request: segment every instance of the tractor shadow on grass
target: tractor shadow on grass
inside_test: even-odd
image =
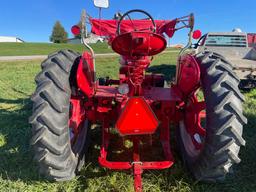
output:
[[[111,170],[101,167],[98,162],[98,157],[100,153],[101,135],[101,126],[96,126],[91,132],[91,137],[92,141],[88,152],[85,165],[80,174],[78,180],[81,191],[92,190],[91,186],[93,185],[93,191],[102,191],[103,188],[106,191],[133,191],[133,179],[132,170]],[[193,183],[193,181],[188,173],[182,165],[180,158],[178,157],[176,149],[173,149],[176,162],[171,169],[161,170],[145,170],[142,176],[143,178],[143,185],[145,191],[170,191],[177,182],[182,180],[186,177],[185,181],[189,183]],[[112,139],[113,145],[110,144],[109,151],[115,150],[123,144],[118,141],[117,136]],[[116,160],[118,161],[126,161],[132,158],[132,153],[127,152]],[[153,159],[152,154],[153,151],[149,151],[143,154],[147,156],[148,160]],[[116,157],[111,156],[114,154],[109,154],[110,156],[109,160]]]
[[[5,138],[1,141],[0,139],[0,174],[2,179],[15,181],[19,180],[26,181],[36,180],[40,179],[37,173],[37,169],[34,163],[33,164],[32,151],[29,142],[31,135],[30,130],[30,126],[28,123],[28,119],[31,113],[32,105],[29,98],[13,100],[4,99],[0,98],[0,106],[5,106],[0,108],[0,134]]]
[[[90,132],[90,146],[88,151],[86,155],[85,164],[79,175],[78,180],[81,191],[86,191],[92,189],[92,185],[93,187],[93,191],[103,191],[104,188],[106,191],[110,191],[106,189],[110,189],[113,191],[127,191],[125,190],[121,190],[118,185],[118,190],[115,186],[111,185],[110,178],[114,176],[117,172],[109,170],[105,168],[102,168],[98,162],[98,158],[100,154],[101,139],[101,126],[99,125],[94,125]],[[121,175],[124,176],[124,174]]]
[[[0,172],[1,178],[5,180],[16,181],[20,180],[28,184],[34,181],[46,181],[38,175],[37,167],[33,161],[32,151],[29,143],[31,135],[30,130],[30,126],[28,123],[28,119],[31,113],[32,106],[29,98],[24,99],[10,100],[0,98],[0,106],[5,106],[0,109],[0,134],[4,136],[4,141],[0,140]],[[233,189],[232,191],[255,191],[256,185],[255,181],[256,179],[256,143],[255,139],[256,135],[256,130],[254,129],[256,122],[256,116],[254,112],[246,114],[249,123],[244,128],[243,138],[247,141],[246,146],[241,148],[240,158],[243,160],[239,165],[234,167],[234,176],[229,176],[222,184],[203,184],[195,182],[183,166],[179,156],[175,149],[174,152],[176,162],[171,169],[159,171],[145,171],[143,178],[144,187],[145,191],[171,191],[181,185],[190,188],[191,191],[229,191]],[[81,172],[77,178],[78,186],[77,191],[85,191],[93,187],[97,187],[96,191],[101,191],[106,188],[106,191],[131,191],[133,187],[133,178],[130,171],[121,171],[109,170],[101,167],[98,163],[98,158],[101,141],[101,127],[98,126],[91,130],[91,146],[86,159],[86,163]]]
[[[158,65],[150,66],[147,70],[147,72],[155,74],[163,74],[165,76],[165,80],[168,82],[172,81],[173,79],[174,81],[176,69],[176,65],[164,64],[160,64],[162,65]]]
[[[250,192],[255,191],[256,185],[255,181],[256,179],[256,146],[255,148],[256,143],[255,139],[256,135],[256,130],[252,129],[256,123],[256,115],[251,113],[245,115],[248,117],[248,124],[244,128],[243,138],[247,141],[246,147],[242,147],[239,156],[243,161],[239,164],[234,166],[233,171],[234,174],[227,176],[226,180],[221,183],[210,184],[198,182],[194,180],[188,170],[184,167],[177,149],[173,148],[175,163],[172,168],[165,170],[145,171],[143,175],[143,183],[145,191],[172,191],[175,189],[184,188],[191,189],[188,191],[209,191],[213,192],[221,191],[226,192],[233,191],[235,192],[240,190]],[[101,140],[101,128],[99,126],[92,130],[92,143],[86,160],[86,164],[82,171],[78,180],[80,188],[84,190],[91,189],[92,185],[97,188],[95,191],[100,191],[104,189],[107,191],[131,191],[133,187],[133,177],[131,171],[120,171],[110,170],[100,167],[98,160],[97,162]],[[172,137],[172,146],[175,146],[175,137]]]

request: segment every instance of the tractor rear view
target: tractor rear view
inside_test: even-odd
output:
[[[172,20],[154,20],[150,14],[142,10],[132,10],[127,12],[118,20],[109,20],[88,18],[92,26],[92,32],[98,35],[107,37],[112,49],[120,55],[119,79],[109,79],[99,82],[96,77],[94,51],[85,43],[89,50],[81,55],[70,50],[64,50],[51,54],[42,64],[42,70],[36,77],[37,88],[32,98],[33,104],[33,113],[30,119],[32,126],[33,135],[31,142],[35,150],[35,159],[39,162],[40,173],[52,180],[59,181],[64,181],[72,179],[82,167],[89,144],[90,128],[92,124],[101,124],[102,142],[98,160],[101,166],[115,170],[131,170],[134,176],[134,191],[142,191],[142,174],[144,170],[157,169],[169,169],[175,162],[170,144],[171,135],[176,135],[181,155],[186,165],[197,180],[204,181],[222,181],[233,165],[240,162],[238,155],[241,146],[245,146],[245,141],[242,137],[243,126],[247,121],[242,112],[242,103],[244,99],[238,88],[239,80],[232,70],[232,66],[218,54],[207,51],[195,54],[185,52],[191,45],[192,36],[199,36],[193,32],[194,24],[194,14]],[[189,29],[189,41],[187,47],[181,51],[177,63],[176,79],[170,87],[164,87],[164,75],[145,74],[154,56],[165,50],[167,44],[164,35],[171,37],[180,29]],[[132,153],[125,159],[112,158],[110,145],[117,136],[123,141],[122,151]],[[144,157],[145,151],[153,151],[155,148],[158,152],[158,156]],[[74,25],[71,31],[84,34],[84,30]],[[132,14],[142,14],[144,19],[133,19]],[[170,125],[176,125],[176,131],[171,132]],[[125,144],[126,140],[132,144],[129,150]]]

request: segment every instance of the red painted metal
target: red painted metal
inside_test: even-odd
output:
[[[189,54],[185,54],[179,58],[179,68],[177,72],[177,80],[176,84],[179,89],[182,93],[184,98],[189,96],[189,95],[193,94],[195,90],[197,90],[200,86],[200,68],[198,63],[193,55]]]
[[[93,59],[90,53],[85,51],[79,63],[76,76],[77,80],[78,87],[87,95],[85,96],[92,97],[94,94],[95,88],[94,81],[95,75]]]
[[[75,143],[78,136],[80,132],[80,127],[81,129],[82,122],[84,122],[86,118],[85,114],[85,110],[82,104],[82,100],[81,100],[78,98],[74,98],[72,97],[70,101],[70,109],[69,126],[71,138],[71,142],[74,143]]]
[[[126,56],[150,56],[155,55],[161,52],[165,49],[167,44],[165,38],[159,35],[153,33],[147,32],[133,32],[126,33],[118,36],[113,40],[112,44],[112,48],[113,50],[121,55]]]
[[[73,26],[72,26],[71,30],[72,34],[76,36],[81,34],[81,30],[79,26],[75,25]]]
[[[147,103],[151,103],[154,101],[158,101],[165,102],[163,101],[170,102],[180,102],[182,101],[178,91],[176,87],[168,88],[154,87],[144,88],[143,96]],[[118,102],[122,102],[126,97],[125,95],[121,95],[116,88],[117,87],[105,86],[98,86],[95,93],[94,97],[97,98],[103,98],[101,97],[108,98],[115,98]]]
[[[144,170],[149,169],[166,169],[172,166],[174,162],[170,144],[171,140],[170,124],[174,124],[184,120],[191,137],[196,133],[205,134],[200,126],[200,119],[205,116],[204,111],[205,104],[199,101],[194,97],[197,89],[200,87],[200,69],[198,64],[193,55],[187,54],[179,58],[178,64],[177,81],[169,88],[159,87],[159,82],[163,82],[164,77],[159,75],[145,75],[148,68],[152,60],[150,56],[161,52],[166,46],[166,40],[161,36],[164,32],[171,38],[176,30],[190,26],[191,25],[185,23],[191,20],[189,16],[169,21],[156,21],[157,29],[155,34],[150,31],[141,31],[146,28],[149,29],[148,25],[153,23],[147,20],[133,20],[133,22],[125,20],[121,23],[122,35],[116,37],[116,28],[119,21],[113,20],[102,20],[90,19],[92,26],[92,32],[101,35],[108,36],[114,50],[121,55],[120,62],[119,79],[107,79],[104,87],[95,81],[94,60],[89,52],[84,53],[79,62],[76,76],[78,88],[77,90],[77,98],[72,98],[71,101],[76,109],[72,113],[69,123],[74,133],[79,134],[79,123],[86,119],[93,123],[102,123],[102,143],[100,151],[99,162],[101,166],[111,169],[126,169],[133,170],[135,191],[142,191],[142,175]],[[127,138],[133,143],[132,151],[132,155],[129,160],[121,161],[111,160],[111,152],[109,152],[109,147],[111,139],[115,136],[110,127],[112,125],[116,125],[117,134],[124,140]],[[143,159],[142,152],[145,140],[149,146],[153,151],[153,143],[158,142],[162,152],[162,159],[153,159],[147,160]],[[129,93],[120,93],[117,88],[122,85],[129,86]],[[185,25],[175,29],[175,28],[177,21]],[[124,151],[128,149],[124,146],[122,146]],[[135,27],[139,31],[134,31]]]
[[[121,114],[120,115],[118,120],[116,124],[116,127],[120,134],[121,135],[134,135],[149,134],[153,134],[158,126],[159,124],[158,120],[150,107],[142,97],[133,97],[128,100],[128,101]]]
[[[170,21],[163,25],[157,28],[157,33],[160,34],[165,34],[170,38],[172,38],[176,30],[175,27],[178,21],[178,19],[176,19],[171,21]]]
[[[201,38],[202,34],[203,33],[199,30],[195,30],[193,33],[192,37],[193,39],[197,39]]]
[[[194,97],[191,97],[188,103],[185,107],[184,123],[188,133],[190,134],[192,141],[196,149],[201,149],[202,147],[202,143],[198,143],[195,138],[195,134],[197,134],[203,138],[206,136],[206,131],[202,125],[201,122],[201,120],[205,118],[205,103],[206,102],[202,101],[199,102],[196,95],[192,96]]]
[[[92,33],[97,34],[95,35],[105,36],[109,37],[110,41],[114,39],[116,36],[118,21],[116,20],[112,20],[96,19],[92,18],[91,17],[90,22],[92,26]],[[150,27],[152,27],[152,21],[148,20],[132,20],[132,22],[129,20],[123,20],[121,24],[121,33],[127,33],[135,30],[139,31],[150,32]],[[175,27],[177,22],[177,18],[173,20],[155,20],[155,21],[157,28],[156,33],[159,34],[166,34],[171,38],[175,32]]]
[[[120,74],[120,83],[125,83],[129,85],[130,91],[128,95],[131,96],[138,96],[143,94],[142,84],[143,84],[145,76],[144,75],[146,70],[150,64],[151,61],[148,56],[131,56],[133,57],[127,56],[122,56],[121,58],[120,65],[121,63]]]
[[[142,190],[142,181],[141,176],[144,169],[165,169],[171,167],[174,161],[171,151],[170,142],[170,128],[169,126],[171,122],[178,121],[184,117],[182,114],[182,108],[184,108],[184,102],[182,105],[182,99],[185,93],[189,93],[189,90],[196,90],[198,87],[198,78],[191,78],[193,81],[186,83],[193,83],[194,87],[184,86],[181,81],[177,85],[170,88],[152,87],[152,83],[150,78],[145,78],[144,74],[144,70],[149,66],[150,60],[146,57],[137,58],[133,57],[122,57],[120,72],[120,81],[113,80],[116,84],[129,83],[130,87],[140,86],[142,92],[137,92],[132,89],[128,95],[123,95],[119,93],[116,87],[108,86],[96,86],[94,97],[97,101],[97,106],[94,102],[94,110],[98,111],[94,115],[93,119],[97,119],[103,122],[103,131],[102,146],[100,152],[99,162],[101,165],[110,169],[133,169],[134,173],[134,182],[135,190],[138,191]],[[143,118],[138,118],[139,124],[135,121],[136,119],[132,111],[131,118],[128,118],[128,122],[123,122],[125,132],[120,131],[122,129],[118,124],[120,124],[122,117],[121,111],[125,110],[125,106],[129,105],[129,98],[132,98],[137,95],[141,95],[134,98],[144,98],[142,102],[151,108],[145,107],[150,111],[149,114],[153,115],[162,122],[159,128],[160,132],[160,139],[164,154],[165,160],[153,162],[142,162],[138,160],[139,156],[138,151],[134,144],[134,153],[132,161],[122,162],[113,162],[108,160],[108,148],[111,137],[109,129],[109,125],[112,121],[117,122],[117,128],[122,135],[130,135],[140,142],[140,138],[136,138],[139,133],[134,134],[134,125],[139,125],[142,123],[149,122]],[[182,68],[186,73],[182,72],[181,74],[180,80],[184,79],[183,74],[195,75],[199,70],[196,62],[191,55],[180,60]],[[150,126],[139,126],[140,129],[150,128]],[[154,133],[154,130],[146,131],[143,133]],[[195,73],[185,67],[190,67],[194,69]],[[113,108],[113,99],[117,103]],[[131,122],[135,122],[132,126],[131,127]],[[120,116],[116,116],[115,114],[121,114]],[[150,121],[155,118],[150,117]],[[139,144],[137,147],[140,148]]]
[[[248,45],[249,47],[253,47],[256,48],[256,33],[248,33],[247,36],[248,41]]]
[[[174,161],[171,151],[170,145],[169,128],[169,121],[166,122],[168,123],[164,123],[161,129],[161,136],[163,148],[165,156],[165,160],[163,161],[147,162],[149,161],[141,161],[140,156],[140,148],[141,138],[137,136],[136,135],[132,136],[133,148],[132,160],[131,161],[123,162],[114,162],[107,160],[108,158],[108,154],[107,149],[108,149],[111,136],[111,134],[109,130],[109,123],[106,117],[104,117],[103,121],[102,140],[102,144],[100,152],[99,162],[102,166],[107,168],[116,170],[123,169],[133,169],[134,179],[134,188],[136,192],[138,192],[142,191],[142,177],[143,170],[151,169],[165,169],[169,168],[173,165]]]

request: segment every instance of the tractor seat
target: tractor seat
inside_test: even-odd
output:
[[[162,37],[162,36],[152,32],[133,31],[131,32],[125,33],[118,36],[113,40],[112,45],[112,49],[117,53],[123,56],[132,56],[130,57],[137,56],[152,56],[160,53],[164,50],[165,50],[167,43],[164,37]]]

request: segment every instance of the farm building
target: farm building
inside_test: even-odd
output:
[[[104,40],[103,38],[98,36],[91,33],[86,39],[85,42],[91,44],[93,44],[99,42],[103,42]],[[71,38],[70,40],[69,38],[67,43],[70,44],[81,44],[81,39],[79,38]]]
[[[24,43],[24,41],[17,37],[4,36],[0,36],[0,42],[11,42]]]

